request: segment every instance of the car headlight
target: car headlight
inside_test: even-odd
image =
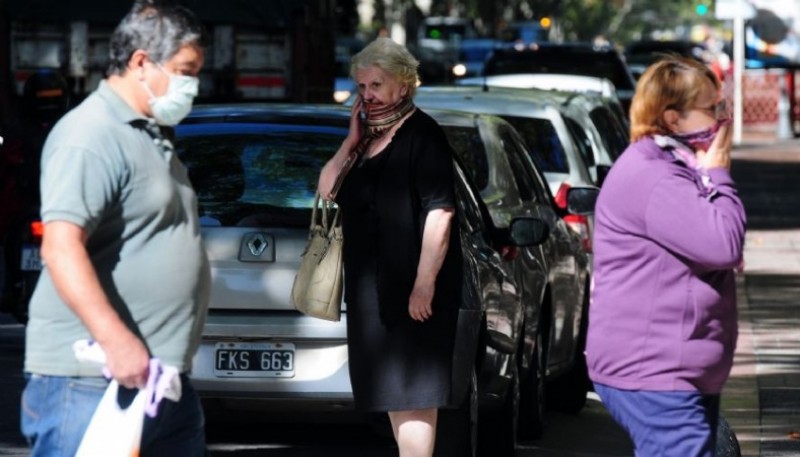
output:
[[[467,69],[465,65],[461,63],[458,63],[452,67],[452,71],[453,75],[457,77],[461,77],[465,75],[467,71]]]
[[[351,90],[335,90],[333,96],[334,100],[338,103],[343,103],[348,100],[351,94]]]

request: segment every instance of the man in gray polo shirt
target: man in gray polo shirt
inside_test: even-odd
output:
[[[182,7],[156,5],[153,0],[138,1],[111,36],[109,75],[92,95],[58,122],[49,136],[43,150],[41,186],[44,233],[42,255],[45,266],[31,302],[26,338],[25,370],[28,380],[22,399],[22,430],[32,445],[32,455],[72,456],[108,383],[97,365],[77,361],[71,349],[76,340],[92,339],[105,351],[107,371],[124,387],[144,388],[152,357],[179,369],[183,386],[180,402],[162,400],[156,417],[145,421],[140,455],[204,455],[204,421],[198,397],[186,375],[199,342],[207,307],[210,273],[198,226],[196,197],[183,166],[173,152],[170,129],[188,113],[198,86],[197,76],[203,64],[202,29],[192,13]]]

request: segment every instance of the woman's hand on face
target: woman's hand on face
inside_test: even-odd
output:
[[[363,131],[361,113],[364,108],[364,103],[362,97],[358,96],[352,106],[350,119],[349,132],[346,141],[350,149],[351,148],[355,147],[360,140],[362,135],[362,129]]]
[[[705,169],[720,168],[730,169],[731,163],[732,135],[732,131],[729,124],[721,125],[713,142],[707,151],[697,151],[697,156],[699,164]]]
[[[409,314],[412,319],[420,322],[424,322],[432,316],[432,301],[435,287],[432,282],[430,285],[415,284],[409,299]]]

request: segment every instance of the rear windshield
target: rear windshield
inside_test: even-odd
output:
[[[345,129],[335,128],[253,124],[192,124],[178,127],[177,153],[187,168],[190,179],[197,194],[202,224],[230,226],[307,226],[320,171],[329,158],[333,156],[347,133]]]
[[[450,144],[463,166],[464,170],[478,190],[479,192],[483,192],[489,184],[489,164],[487,154],[484,143],[477,128],[448,126],[442,126]]]
[[[545,119],[509,116],[501,116],[507,121],[519,132],[525,142],[532,159],[543,172],[569,173],[569,167],[563,145],[552,123]]]
[[[510,52],[498,53],[491,57],[484,70],[486,75],[534,73],[583,75],[606,78],[612,81],[617,90],[634,90],[633,83],[621,58],[611,52],[599,52],[587,50],[571,50],[555,48],[551,49],[543,48],[535,52],[524,52],[518,53]]]

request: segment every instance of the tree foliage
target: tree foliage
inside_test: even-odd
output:
[[[560,18],[560,24],[565,38],[573,40],[591,40],[597,36],[602,35],[616,42],[625,42],[640,38],[647,33],[657,30],[673,29],[695,23],[700,19],[694,12],[694,7],[698,0],[563,0],[563,14]]]

